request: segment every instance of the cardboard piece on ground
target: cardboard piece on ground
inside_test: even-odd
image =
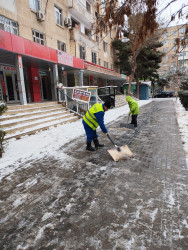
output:
[[[118,151],[116,148],[108,150],[109,155],[110,154],[114,161],[119,161],[121,159],[127,159],[131,157],[133,157],[133,153],[132,152],[128,147],[129,146],[125,145],[121,147],[120,148],[121,151]]]

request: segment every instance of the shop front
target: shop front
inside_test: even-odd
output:
[[[0,92],[1,92],[0,96],[1,100],[5,99],[4,100],[9,103],[13,103],[20,102],[20,98],[19,94],[18,83],[17,79],[16,68],[15,66],[7,65],[0,65]]]

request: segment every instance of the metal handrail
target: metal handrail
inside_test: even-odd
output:
[[[80,102],[74,99],[68,95],[64,93],[64,92],[60,90],[62,89],[58,89],[58,102],[65,102],[66,104],[66,109],[67,109],[82,117],[83,117],[88,110],[89,108],[89,104],[87,103]]]
[[[122,93],[115,89],[115,95],[117,92],[117,95],[125,95],[123,94]]]
[[[78,101],[74,99],[67,94],[61,89],[57,89],[58,93],[57,95],[58,97],[58,101],[61,102],[65,102],[66,104],[66,109],[70,110],[79,115],[83,117],[88,110],[89,110],[90,106],[92,106],[92,102],[88,103],[80,101]],[[103,102],[99,96],[96,96],[96,102],[99,103],[103,103]]]

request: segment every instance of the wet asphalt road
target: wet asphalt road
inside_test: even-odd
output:
[[[63,162],[57,159],[46,157],[45,159],[29,162],[24,166],[22,166],[12,174],[4,178],[0,184],[0,249],[46,249],[80,249],[87,250],[102,249],[106,250],[141,249],[188,249],[188,220],[187,216],[188,192],[188,170],[186,165],[184,151],[179,133],[173,101],[154,101],[142,107],[138,119],[138,128],[134,130],[120,128],[120,124],[128,119],[124,117],[108,125],[109,132],[119,146],[127,144],[134,154],[134,158],[115,162],[107,152],[112,146],[108,139],[100,132],[99,139],[107,145],[93,153],[85,151],[85,137],[78,138],[80,140],[73,141],[58,150],[68,155]]]

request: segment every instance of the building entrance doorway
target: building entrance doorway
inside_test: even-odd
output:
[[[45,101],[43,100],[51,100],[51,88],[49,79],[47,74],[45,73],[47,72],[39,72],[40,85],[41,99],[41,100]]]
[[[2,77],[1,85],[3,82],[4,86],[4,91],[3,91],[4,99],[6,99],[7,103],[12,103],[21,101],[20,100],[19,91],[17,79],[17,76],[15,72],[9,72],[3,71],[5,72],[1,72],[1,79]],[[3,89],[3,86],[1,86],[2,88]]]

